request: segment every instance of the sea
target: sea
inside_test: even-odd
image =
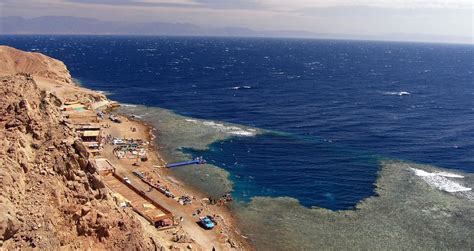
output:
[[[474,172],[474,47],[470,45],[362,41],[261,38],[156,37],[146,36],[0,36],[0,43],[24,50],[44,53],[65,62],[72,75],[83,86],[106,93],[109,98],[125,105],[121,112],[133,114],[155,125],[158,144],[168,162],[187,160],[200,155],[208,161],[207,165],[175,168],[173,172],[176,176],[212,195],[218,195],[231,190],[237,204],[236,214],[256,197],[281,198],[292,200],[307,208],[325,208],[331,210],[352,210],[361,200],[375,195],[374,186],[382,159],[396,159],[454,169],[470,173]],[[272,240],[262,232],[245,228],[245,219],[241,219],[243,231],[260,249],[271,249]],[[278,216],[290,218],[299,216],[289,212]]]

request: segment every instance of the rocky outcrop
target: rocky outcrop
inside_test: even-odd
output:
[[[68,84],[73,82],[70,74],[63,62],[49,57],[40,53],[26,52],[7,46],[0,46],[0,63],[2,67],[0,69],[0,75],[8,75],[17,72],[27,73],[33,75],[38,76],[63,83]]]
[[[0,45],[0,76],[7,76],[13,74],[21,73],[35,80],[43,89],[50,89],[51,92],[58,92],[61,96],[63,100],[73,100],[85,103],[102,101],[103,102],[108,102],[105,96],[99,93],[75,85],[69,71],[63,62],[40,53],[23,51],[7,46]],[[66,87],[62,91],[60,87]],[[60,102],[60,100],[55,100]]]
[[[158,248],[156,241],[145,235],[139,222],[132,217],[131,212],[117,207],[109,196],[101,179],[95,172],[94,165],[81,150],[80,142],[72,143],[77,135],[63,123],[59,107],[60,102],[55,95],[39,89],[33,79],[27,73],[0,77],[0,249],[22,249],[35,248],[50,250],[62,248],[71,249],[148,249]],[[43,68],[38,67],[37,71],[41,73]]]

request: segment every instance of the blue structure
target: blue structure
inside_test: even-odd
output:
[[[208,230],[214,228],[216,224],[213,218],[214,217],[209,216],[205,216],[205,217],[200,218],[199,223],[202,227]]]
[[[171,164],[167,164],[166,166],[167,168],[171,168],[175,167],[188,165],[195,164],[203,164],[207,162],[201,157],[197,157],[190,161],[175,163]]]

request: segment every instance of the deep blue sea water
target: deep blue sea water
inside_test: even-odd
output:
[[[195,155],[202,155],[210,162],[229,171],[236,187],[234,193],[239,200],[247,200],[255,195],[296,197],[304,206],[318,206],[334,209],[351,208],[360,200],[374,194],[373,187],[381,158],[395,158],[474,172],[474,46],[468,45],[421,44],[354,41],[230,38],[109,37],[86,36],[2,36],[0,43],[25,50],[42,52],[65,62],[74,77],[90,88],[110,92],[110,98],[125,103],[162,107],[187,116],[264,128],[275,132],[255,137],[239,137],[213,143],[207,151],[185,150]],[[411,95],[399,95],[406,91]]]

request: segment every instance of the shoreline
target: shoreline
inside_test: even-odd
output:
[[[288,204],[288,206],[297,208],[302,211],[303,216],[309,212],[312,214],[322,214],[317,216],[322,218],[320,223],[329,224],[323,220],[328,217],[338,221],[341,220],[335,216],[338,214],[349,215],[352,217],[359,217],[358,213],[368,202],[372,203],[380,200],[381,193],[380,190],[376,189],[376,195],[361,200],[354,208],[349,210],[335,211],[319,208],[302,208],[298,201],[296,205],[292,204]],[[162,157],[159,149],[160,145],[155,140],[159,140],[159,136],[157,136],[155,132],[159,132],[159,128],[155,128],[152,124],[140,118],[134,117],[128,114],[120,113],[122,116],[126,117],[130,120],[140,124],[147,128],[147,138],[151,143],[149,147],[154,150],[149,152],[155,154],[159,157]],[[237,238],[243,245],[245,250],[252,249],[257,248],[251,244],[250,240],[241,235],[241,231],[238,227],[238,222],[233,212],[226,206],[220,208],[223,215],[231,220],[226,222]],[[169,171],[165,169],[160,171],[166,179],[181,189],[198,197],[204,197],[207,195],[198,188],[186,183],[175,176]],[[264,202],[273,202],[285,204],[288,203],[285,198],[279,198],[259,197],[250,203],[251,207],[257,204],[259,208],[262,206],[266,208],[273,207],[269,204],[265,205]],[[373,185],[380,184],[385,175],[381,175],[381,172],[387,172],[386,167],[381,167],[377,175],[377,179]],[[407,163],[403,165],[414,165],[418,166],[418,164]],[[384,161],[384,163],[390,163],[390,161]],[[386,197],[385,193],[382,197]],[[267,212],[272,214],[272,211]],[[263,218],[263,215],[258,216]],[[444,195],[449,197],[450,195]],[[290,238],[294,239],[295,237]]]
[[[12,73],[3,79],[5,99],[0,101],[7,111],[7,119],[1,120],[6,130],[0,130],[0,142],[6,147],[0,148],[5,166],[1,174],[7,177],[1,185],[8,195],[0,195],[10,213],[2,215],[3,219],[13,222],[6,233],[8,240],[0,243],[9,249],[22,249],[29,247],[50,250],[56,249],[169,250],[246,250],[251,249],[274,250],[316,250],[321,248],[378,250],[390,248],[415,249],[467,249],[474,246],[472,235],[474,199],[474,175],[433,166],[388,159],[382,160],[375,184],[375,195],[360,201],[354,209],[335,211],[322,208],[306,208],[298,200],[288,197],[253,197],[249,203],[242,203],[238,200],[229,205],[217,206],[205,201],[207,188],[213,188],[221,194],[227,171],[210,165],[196,165],[170,170],[160,167],[166,162],[164,158],[175,161],[192,157],[183,148],[205,149],[214,140],[229,137],[229,125],[218,122],[175,116],[160,108],[142,107],[135,109],[122,109],[101,93],[73,84],[64,65],[54,61],[57,67],[34,73]],[[218,223],[213,230],[205,230],[196,223],[199,216],[213,215]],[[179,200],[182,195],[193,201],[191,205]],[[16,67],[19,60],[6,60]],[[42,54],[27,53],[30,57]],[[242,236],[241,229],[250,237]],[[41,66],[40,62],[28,65]],[[21,57],[14,53],[13,59]],[[194,185],[203,183],[202,187]]]
[[[230,239],[238,242],[231,244],[231,249],[234,249],[235,243],[238,250],[255,250],[249,239],[242,235],[242,231],[238,226],[238,219],[228,206],[225,204],[221,206],[213,205],[209,205],[203,210],[218,216],[221,220],[219,221],[218,226],[220,225],[219,230],[215,229],[209,231],[216,231],[217,236],[226,238],[228,240],[223,240],[225,245]],[[156,132],[161,130],[150,123],[140,118],[138,118],[124,112],[116,112],[121,116],[122,116],[131,123],[139,125],[145,128],[144,133],[146,135],[145,140],[150,143],[147,147],[149,160],[147,162],[151,164],[156,161],[162,164],[167,163],[160,150],[161,147],[157,141],[159,141],[159,137]],[[173,175],[171,171],[164,168],[157,167],[157,165],[153,165],[154,171],[158,174],[160,178],[166,180],[167,183],[173,185],[174,189],[179,191],[183,194],[189,195],[194,198],[193,203],[198,203],[209,196],[206,192],[182,180],[178,177]],[[107,101],[114,102],[118,105],[107,109],[114,113],[119,108],[123,105],[107,98]],[[184,213],[178,210],[176,214]],[[182,210],[185,212],[190,210]],[[231,238],[224,237],[226,236]]]
[[[103,93],[86,87],[72,77],[67,67],[63,62],[37,52],[26,52],[2,45],[0,52],[4,59],[5,68],[0,70],[0,76],[20,76],[33,83],[28,87],[36,88],[43,93],[55,98],[55,108],[57,112],[50,117],[60,121],[69,134],[65,141],[71,147],[79,146],[81,156],[85,159],[80,166],[92,174],[106,196],[105,202],[116,204],[112,208],[117,211],[133,215],[129,220],[142,222],[140,229],[134,230],[137,235],[143,234],[144,242],[150,237],[154,246],[160,248],[202,250],[210,250],[214,247],[218,250],[254,250],[246,239],[242,237],[235,221],[235,217],[226,206],[219,207],[202,203],[201,199],[207,196],[176,178],[169,179],[170,173],[162,168],[155,167],[165,163],[155,141],[158,136],[154,133],[155,127],[141,119],[123,115],[124,123],[115,123],[109,119],[110,111],[114,111],[119,107],[119,103],[110,99]],[[106,142],[106,135],[122,139],[137,139],[144,143],[139,146],[149,154],[149,160],[120,158],[114,153],[115,146],[110,142]],[[151,178],[175,194],[176,198],[169,198],[136,176],[131,171],[139,171],[149,173]],[[173,220],[172,226],[177,228],[159,231],[151,223],[156,224],[159,218],[149,218],[158,217],[164,212],[170,212]],[[211,230],[205,230],[198,225],[199,217],[206,215],[217,215],[216,226]],[[98,161],[110,163],[106,170],[113,170],[114,175],[100,173]],[[177,198],[189,195],[195,198],[190,205],[181,205]],[[149,211],[143,202],[146,197],[158,205]],[[115,183],[123,182],[130,179],[133,189],[127,186],[115,187]],[[131,199],[143,197],[132,206]],[[100,245],[101,239],[93,239],[94,245]],[[91,136],[86,136],[84,130],[91,130],[88,135],[93,132]],[[122,238],[119,236],[110,236],[112,240]],[[147,210],[150,217],[143,218]],[[175,223],[176,218],[180,219],[181,223]],[[123,208],[123,202],[130,204]],[[135,192],[146,193],[141,196]],[[88,170],[85,165],[92,165]],[[90,137],[86,141],[84,137]]]
[[[116,111],[122,107],[126,107],[129,105],[112,100],[107,97],[107,93],[88,88],[78,79],[73,78],[73,85],[105,97],[104,101],[108,102],[104,110],[110,113],[115,113],[123,117],[128,121],[146,128],[145,133],[145,140],[150,143],[147,147],[148,156],[152,156],[148,162],[157,161],[161,164],[167,163],[160,151],[161,146],[156,142],[160,140],[157,134],[161,130],[145,120],[122,111]],[[230,240],[236,240],[238,243],[231,243],[231,249],[246,250],[255,250],[249,239],[242,234],[242,230],[238,226],[238,220],[234,212],[227,206],[229,205],[225,204],[221,206],[209,205],[212,209],[207,211],[213,212],[213,215],[219,215],[221,220],[218,225],[222,225],[225,227],[218,232],[217,235],[230,236]],[[153,164],[153,171],[157,173],[160,178],[165,180],[183,193],[191,196],[195,198],[196,203],[209,196],[206,192],[199,188],[188,183],[175,175],[170,171],[165,168],[160,168]],[[228,240],[224,240],[224,244],[227,244],[229,237]],[[180,212],[176,212],[176,214],[183,213],[182,211]],[[217,231],[216,228],[210,231]]]

